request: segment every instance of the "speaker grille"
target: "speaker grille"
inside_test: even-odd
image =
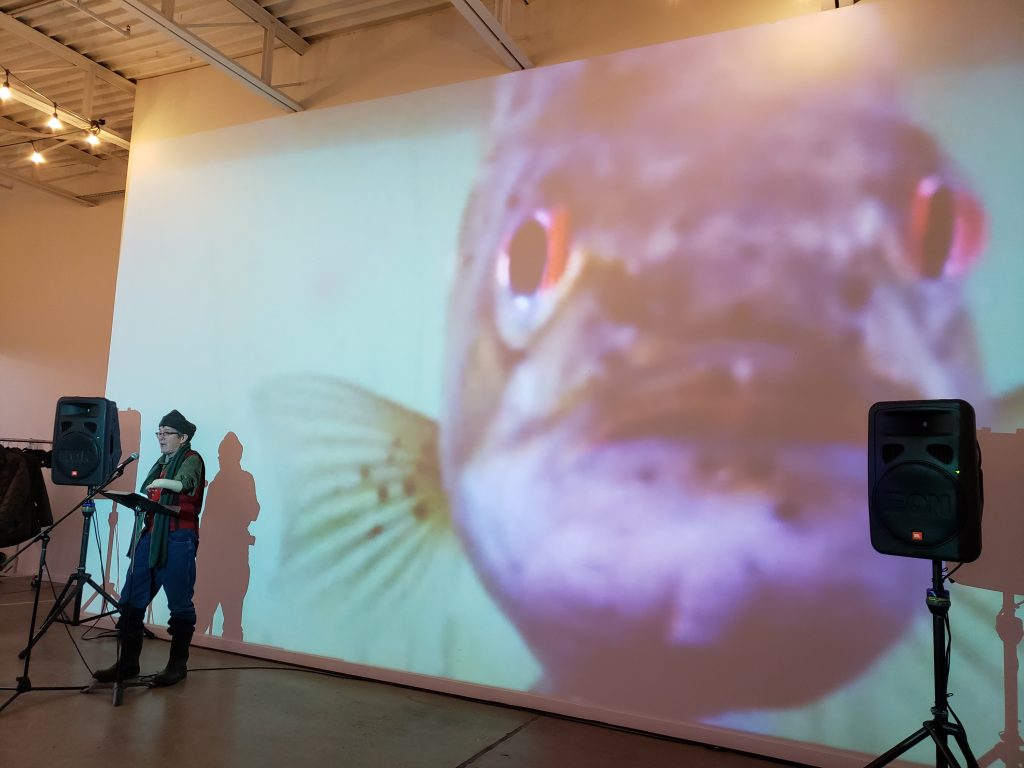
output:
[[[81,433],[71,433],[60,441],[60,444],[52,451],[52,466],[69,478],[86,478],[96,472],[100,465],[101,457],[95,440]]]
[[[892,461],[902,454],[906,448],[901,444],[887,443],[882,446],[882,457],[884,462],[888,463]]]
[[[943,444],[928,444],[926,448],[929,454],[939,461],[948,465],[952,463],[954,456],[954,451],[951,446]]]

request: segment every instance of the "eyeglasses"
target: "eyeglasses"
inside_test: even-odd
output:
[[[158,437],[181,436],[182,433],[174,431],[158,431],[154,434]]]

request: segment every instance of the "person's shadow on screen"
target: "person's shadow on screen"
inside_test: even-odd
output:
[[[217,607],[222,609],[223,623],[222,638],[243,641],[242,613],[244,600],[249,586],[249,547],[256,542],[247,527],[257,519],[260,510],[253,475],[241,468],[243,446],[235,433],[229,431],[219,445],[219,471],[208,486],[200,520],[195,603],[198,632],[212,634]]]

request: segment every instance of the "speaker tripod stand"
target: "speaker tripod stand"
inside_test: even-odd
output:
[[[78,566],[75,572],[71,574],[52,608],[36,634],[31,636],[26,647],[19,652],[18,657],[23,660],[30,651],[32,646],[36,644],[55,621],[60,621],[77,627],[81,622],[81,613],[83,590],[88,585],[112,605],[117,605],[117,601],[99,584],[93,579],[86,569],[91,522],[96,510],[93,498],[101,488],[90,488],[87,496],[70,514],[80,507],[83,515],[83,528],[80,549],[80,557]],[[95,617],[97,619],[117,613],[116,608],[102,613]],[[71,619],[66,618],[65,609],[72,604]]]
[[[928,590],[927,603],[932,616],[933,634],[935,704],[931,710],[933,718],[923,723],[922,727],[895,746],[868,764],[867,768],[879,768],[888,764],[925,739],[931,738],[936,748],[936,768],[961,768],[949,746],[949,737],[953,737],[962,752],[967,768],[979,768],[968,742],[965,730],[954,714],[954,722],[950,722],[950,711],[948,707],[948,664],[945,643],[945,634],[950,604],[949,592],[943,588],[942,560],[932,559],[932,588]]]
[[[0,713],[22,694],[35,690],[85,690],[86,686],[46,686],[34,687],[29,676],[32,649],[52,623],[60,617],[69,601],[76,600],[73,623],[80,623],[81,589],[87,584],[101,593],[115,605],[115,601],[95,582],[85,569],[90,521],[95,510],[94,497],[122,475],[127,465],[137,458],[137,454],[132,454],[131,458],[121,463],[99,486],[89,486],[87,494],[80,502],[49,526],[41,531],[12,555],[12,561],[38,541],[41,545],[38,568],[35,578],[35,589],[27,645],[17,656],[24,661],[23,674],[16,679],[17,685],[12,688],[0,688],[15,691],[0,707]],[[85,516],[78,569],[72,574],[40,630],[36,632],[35,628],[44,573],[48,572],[46,564],[46,554],[51,532],[81,507]],[[115,692],[115,705],[119,703],[117,690]]]
[[[34,596],[27,645],[17,656],[24,661],[22,676],[16,678],[17,685],[13,688],[5,687],[0,689],[15,691],[0,707],[0,713],[22,694],[35,690],[83,690],[85,686],[33,686],[29,674],[32,649],[46,630],[62,613],[67,603],[76,598],[80,601],[82,586],[87,583],[95,589],[100,589],[84,569],[87,551],[89,520],[95,509],[93,498],[99,492],[99,488],[89,488],[85,498],[51,525],[41,531],[12,556],[12,561],[36,542],[40,543],[39,563],[35,577]],[[47,570],[46,559],[50,533],[80,507],[85,517],[79,568],[71,577],[38,633],[35,628],[44,574]],[[77,621],[80,602],[76,604],[75,620]],[[116,478],[112,475],[104,486]],[[92,511],[86,512],[88,506]]]

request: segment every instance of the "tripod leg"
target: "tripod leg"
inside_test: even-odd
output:
[[[950,729],[949,724],[944,722],[937,722],[933,720],[925,723],[924,728],[928,733],[936,745],[937,755],[936,754],[937,765],[941,766],[940,757],[952,768],[960,768],[959,764],[951,750],[949,749],[946,738]]]
[[[0,708],[0,713],[21,694],[32,689],[31,682],[29,676],[29,669],[35,624],[38,613],[38,608],[42,582],[42,575],[44,571],[46,554],[49,538],[45,533],[40,540],[41,544],[40,557],[37,574],[37,584],[34,595],[32,611],[28,634],[29,642],[23,655],[18,656],[25,661],[22,676],[17,678],[17,686],[14,693]]]
[[[62,619],[65,611],[73,601],[76,607],[80,604],[81,595],[85,585],[89,585],[113,604],[116,608],[102,615],[108,615],[118,612],[116,601],[98,584],[93,580],[89,574],[74,573],[71,576],[48,615],[28,644],[17,656],[23,659],[31,647],[37,643],[53,623]],[[71,621],[72,626],[76,625],[75,621]]]
[[[85,574],[82,589],[86,585],[90,586],[96,594],[103,597],[103,602],[101,608],[108,604],[112,607],[108,610],[102,611],[92,618],[94,620],[121,612],[120,603],[88,574]]]
[[[972,752],[968,742],[965,730],[960,726],[950,726],[950,729],[964,757],[967,768],[979,768],[979,765]]]
[[[928,737],[930,732],[924,727],[923,727],[868,764],[865,768],[879,768],[882,766],[887,765],[901,755]]]
[[[19,658],[23,659],[31,647],[37,643],[54,622],[61,620],[67,607],[73,602],[75,607],[75,615],[70,623],[76,627],[80,621],[79,608],[81,604],[82,591],[86,585],[90,586],[98,593],[116,607],[104,615],[108,615],[118,612],[117,603],[100,585],[93,580],[90,574],[80,569],[71,575],[53,607],[35,635],[30,640],[29,645],[18,654]],[[41,587],[41,575],[39,579]]]
[[[38,614],[39,599],[42,586],[42,576],[46,567],[46,555],[49,536],[44,532],[40,538],[41,546],[40,557],[36,580],[36,585],[30,622],[28,630],[29,643],[23,656],[24,662],[23,674],[17,678],[17,686],[13,690],[15,691],[0,707],[0,712],[7,708],[19,695],[34,690],[29,676],[29,671],[31,659],[31,648],[34,643],[32,639],[35,633],[35,625]],[[81,690],[81,686],[44,686],[35,690]],[[12,690],[8,688],[4,690]]]
[[[80,586],[75,574],[72,574],[40,628],[29,640],[28,645],[18,653],[18,659],[24,659],[34,645],[38,642],[48,629],[62,614],[70,602],[76,598]],[[42,586],[42,573],[36,579],[37,598]]]

